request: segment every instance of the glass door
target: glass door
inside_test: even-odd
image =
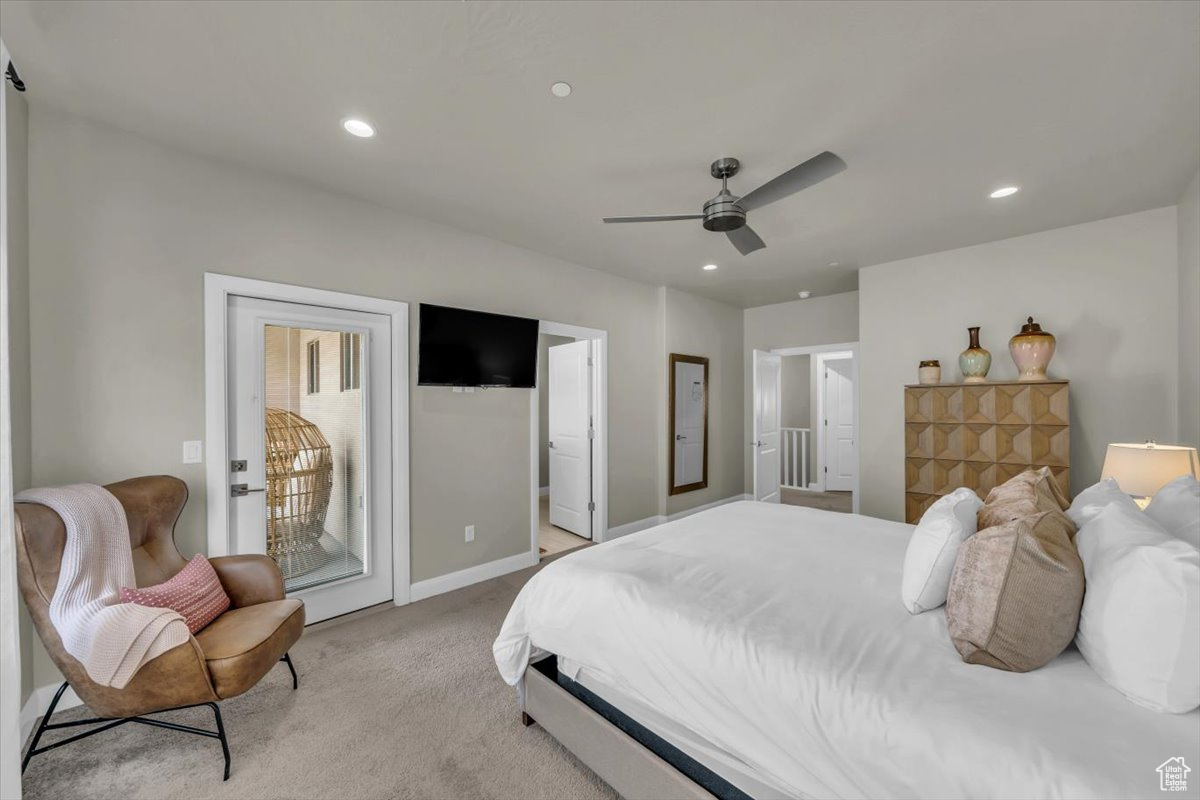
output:
[[[266,553],[280,566],[288,595],[305,598],[310,623],[392,599],[391,505],[388,493],[379,489],[390,485],[389,318],[380,315],[233,296],[229,310],[230,521],[237,553]]]

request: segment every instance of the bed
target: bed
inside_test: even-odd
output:
[[[500,674],[519,691],[527,715],[553,717],[556,736],[625,796],[774,797],[1074,798],[1144,797],[1159,794],[1157,767],[1175,756],[1200,765],[1200,710],[1181,715],[1159,714],[1134,705],[1100,679],[1072,647],[1046,667],[1023,675],[963,663],[950,642],[941,610],[910,617],[899,601],[901,565],[912,526],[860,516],[763,503],[739,501],[564,557],[540,570],[520,592],[493,647]],[[648,738],[717,777],[716,789],[646,742]]]

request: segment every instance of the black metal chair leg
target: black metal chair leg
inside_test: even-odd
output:
[[[23,773],[32,757],[42,736],[57,705],[68,686],[68,682],[64,682],[58,689],[41,720],[29,747],[26,752],[22,760],[21,771]]]
[[[227,781],[230,775],[231,757],[220,710],[216,702],[206,704],[213,708],[217,729],[218,737],[222,747],[225,764],[223,780]]]
[[[281,659],[281,661],[286,663],[291,673],[293,681],[293,690],[298,689],[298,676],[296,670],[290,657],[290,653],[285,653]]]
[[[229,779],[231,764],[231,756],[219,706],[214,702],[210,702],[152,712],[156,714],[193,708],[202,705],[211,707],[214,713],[217,731],[211,731],[138,715],[120,718],[89,718],[56,723],[51,722],[51,717],[69,685],[64,682],[57,691],[39,725],[23,758],[21,769],[23,774],[33,756],[53,750],[131,722],[217,739],[221,742],[224,759],[224,781]],[[97,727],[52,743],[43,747],[38,747],[43,734],[49,730],[71,729],[93,724]]]

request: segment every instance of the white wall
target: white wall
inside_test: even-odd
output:
[[[743,422],[742,451],[745,492],[753,492],[752,451],[748,444],[752,439],[752,350],[762,350],[855,342],[859,340],[859,292],[849,292],[747,309],[743,313],[743,400],[745,411]]]
[[[781,425],[785,427],[809,428],[808,446],[804,456],[808,465],[807,475],[809,483],[813,482],[817,450],[816,436],[812,434],[818,430],[813,418],[816,408],[816,384],[813,359],[808,354],[782,357],[780,375]],[[748,414],[753,406],[747,406]],[[799,472],[796,479],[800,480]]]
[[[342,391],[341,336],[339,332],[304,330],[299,333],[297,352],[300,368],[297,374],[298,406],[284,406],[316,425],[330,444],[333,463],[332,486],[324,526],[325,532],[361,560],[365,557],[364,482],[363,400],[361,388]],[[308,376],[307,347],[314,341],[319,348],[318,366],[319,392],[307,394]]]
[[[139,474],[170,473],[187,480],[191,495],[176,536],[184,555],[205,549],[205,467],[180,464],[180,441],[204,438],[202,280],[209,271],[406,301],[412,304],[411,363],[416,366],[418,302],[430,302],[551,320],[608,331],[609,403],[609,525],[617,526],[662,514],[662,419],[666,330],[656,288],[314,188],[302,182],[201,157],[34,102],[29,119],[31,285],[29,289],[33,458],[30,481],[40,485],[82,481],[104,483]],[[411,402],[412,580],[420,581],[529,550],[529,389],[454,394],[448,389],[416,387],[414,374]],[[712,350],[722,375],[741,373],[741,311],[699,300],[702,325],[671,333],[679,351]],[[713,437],[709,477],[718,495],[742,483],[735,432],[741,424],[740,398],[722,395]],[[57,674],[38,646],[33,648],[35,687],[49,683]],[[463,527],[476,524],[476,542],[464,543]],[[674,302],[685,307],[689,296],[677,292]]]
[[[811,400],[810,396],[811,382],[810,377],[811,357],[806,355],[784,357],[781,362],[780,382],[781,388],[781,424],[785,427],[811,427]]]
[[[660,441],[661,474],[660,513],[668,515],[709,503],[741,495],[743,483],[739,433],[743,415],[741,378],[742,372],[742,309],[668,288],[659,289],[664,323],[660,367],[659,390],[655,398],[645,398],[645,414],[657,414],[661,420]],[[667,465],[669,450],[667,419],[669,396],[668,358],[671,353],[707,357],[709,361],[708,484],[706,488],[672,496],[668,494]]]
[[[903,385],[916,382],[919,359],[940,358],[946,378],[957,380],[957,354],[966,347],[968,325],[982,326],[982,344],[994,354],[990,380],[1012,380],[1017,376],[1006,342],[1030,314],[1058,338],[1058,351],[1049,367],[1050,376],[1071,379],[1071,434],[1072,490],[1076,492],[1098,479],[1106,444],[1117,441],[1175,440],[1178,360],[1178,275],[1176,209],[1169,207],[870,267],[859,271],[862,513],[903,520]]]
[[[28,177],[28,110],[25,97],[4,81],[5,111],[6,158],[4,179],[6,183],[8,315],[11,427],[11,456],[13,489],[17,492],[32,486],[31,416],[29,329],[29,310]],[[22,602],[18,611],[22,682],[21,699],[23,703],[35,686],[32,641],[37,638],[27,611]]]
[[[1189,184],[1177,207],[1179,278],[1178,287],[1179,319],[1179,442],[1200,448],[1200,170]]]
[[[42,484],[79,480],[103,482],[138,474],[166,472],[185,478],[192,494],[177,535],[186,554],[204,547],[204,467],[179,464],[180,441],[203,437],[202,276],[208,270],[411,302],[413,365],[417,364],[416,303],[426,301],[573,323],[610,331],[610,519],[613,526],[656,514],[657,434],[643,404],[657,393],[657,355],[646,346],[658,330],[655,288],[318,190],[301,183],[199,157],[35,103],[31,107],[31,237],[35,266],[31,289],[35,443],[33,481]],[[463,393],[414,386],[412,401],[412,579],[422,580],[528,550],[529,389]],[[466,524],[477,525],[475,543],[462,541]]]
[[[20,752],[22,745],[19,712],[30,692],[32,669],[30,626],[16,586],[17,566],[14,519],[11,509],[14,489],[22,489],[20,482],[28,477],[30,440],[27,378],[28,356],[27,291],[28,268],[25,182],[27,177],[26,110],[24,100],[3,81],[0,98],[0,302],[0,514],[0,639],[0,797],[17,798],[21,797]],[[0,72],[10,63],[7,47],[0,41]]]

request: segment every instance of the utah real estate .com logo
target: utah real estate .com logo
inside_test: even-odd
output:
[[[1160,779],[1160,790],[1166,792],[1179,792],[1187,790],[1187,775],[1192,769],[1186,765],[1183,757],[1173,757],[1156,768]]]

